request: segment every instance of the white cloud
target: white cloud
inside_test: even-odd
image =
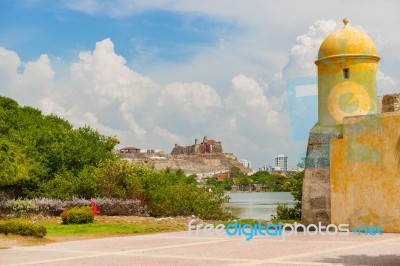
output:
[[[20,59],[16,52],[7,50],[4,48],[0,47],[0,77],[2,81],[3,85],[8,87],[10,86],[10,82],[15,78],[17,69],[21,63]]]
[[[51,63],[49,58],[46,54],[42,54],[36,61],[32,62],[27,62],[24,66],[24,72],[18,75],[17,83],[16,87],[24,90],[19,93],[27,93],[31,96],[44,95],[52,88],[52,83],[55,73],[52,68]]]
[[[400,82],[392,77],[384,74],[381,70],[378,70],[377,75],[377,95],[381,95],[399,93],[400,89]]]
[[[126,61],[123,57],[116,54],[114,50],[114,45],[109,38],[97,43],[94,52],[82,52],[79,56],[80,61],[71,65],[71,74],[73,82],[73,86],[81,89],[86,96],[85,99],[90,99],[89,103],[85,102],[84,105],[89,104],[90,107],[96,109],[98,113],[105,109],[111,112],[106,116],[116,117],[123,120],[129,129],[132,130],[134,136],[141,140],[145,136],[146,130],[140,122],[142,118],[138,115],[150,110],[154,100],[161,91],[161,87],[150,79],[135,72],[126,65]]]
[[[325,37],[334,31],[337,26],[336,22],[332,20],[318,20],[311,26],[309,28],[307,33],[299,36],[296,39],[296,43],[290,50],[289,57],[289,61],[284,70],[284,74],[285,78],[316,76],[316,67],[314,62],[317,58],[318,51],[321,44]]]
[[[272,128],[279,125],[278,113],[273,108],[267,97],[264,94],[264,90],[255,80],[244,75],[240,75],[232,78],[232,83],[233,87],[231,93],[225,101],[226,108],[232,111],[234,115],[252,123],[252,126],[256,128],[260,127],[265,128]]]
[[[113,43],[109,38],[97,43],[94,52],[82,52],[79,56],[80,61],[71,65],[71,71],[72,77],[75,83],[81,85],[86,92],[90,94],[94,94],[123,102],[132,107],[143,105],[153,96],[158,93],[160,87],[150,79],[142,76],[126,66],[126,60],[121,56],[115,54]],[[123,109],[129,109],[127,106]]]
[[[217,111],[221,106],[221,101],[219,96],[213,88],[200,82],[186,83],[180,83],[176,82],[174,83],[168,84],[162,92],[158,100],[158,106],[162,109],[171,109],[175,112],[182,112],[190,121],[203,120]]]

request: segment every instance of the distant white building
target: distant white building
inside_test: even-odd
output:
[[[279,156],[275,157],[275,170],[287,171],[287,163],[288,157],[284,155],[277,155]]]
[[[266,164],[261,168],[260,169],[261,171],[265,171],[270,172],[275,170],[276,169],[272,166]]]
[[[245,159],[240,159],[239,162],[243,164],[245,167],[250,168],[251,168],[251,162]]]

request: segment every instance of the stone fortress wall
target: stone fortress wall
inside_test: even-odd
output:
[[[182,169],[187,175],[196,174],[198,178],[213,176],[216,176],[221,173],[229,172],[231,167],[235,166],[239,167],[242,172],[248,173],[252,170],[241,164],[233,153],[223,153],[222,143],[219,141],[209,139],[205,136],[202,143],[197,143],[196,139],[194,145],[184,146],[175,145],[170,155],[164,152],[144,153],[119,153],[122,159],[132,162],[143,162],[152,165],[155,170],[161,170],[169,167],[173,169]]]
[[[345,180],[331,184],[331,175],[332,163],[336,163],[344,160],[344,151],[335,150],[331,151],[332,141],[343,139],[343,134],[339,134],[335,132],[330,133],[314,133],[310,132],[310,136],[308,141],[306,165],[306,171],[303,183],[303,207],[302,222],[308,224],[321,222],[324,224],[328,224],[332,222],[331,186],[334,185],[337,190],[341,190]],[[381,114],[387,114],[400,115],[400,94],[383,95],[378,98],[380,110]],[[352,166],[347,164],[347,168],[341,168],[341,172],[348,172]],[[339,174],[337,166],[334,170],[336,176],[345,176],[344,173]],[[335,159],[331,159],[331,154],[336,154]],[[365,172],[365,170],[360,169],[360,172]],[[400,154],[397,156],[400,161]],[[333,209],[337,209],[335,206]]]
[[[174,155],[185,155],[206,154],[218,154],[223,153],[222,145],[220,141],[209,139],[205,136],[204,135],[203,142],[199,143],[197,139],[195,139],[195,143],[193,145],[189,146],[179,146],[177,143],[170,154]]]
[[[400,232],[400,198],[397,194],[400,190],[400,94],[395,94],[376,97],[376,75],[380,58],[375,45],[370,37],[363,32],[347,25],[349,19],[343,19],[344,27],[327,36],[320,46],[316,63],[318,70],[318,121],[310,131],[307,150],[302,199],[302,224],[349,224],[350,228],[377,226],[383,228],[383,232]]]

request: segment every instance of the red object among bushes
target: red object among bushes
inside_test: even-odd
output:
[[[98,206],[96,201],[92,199],[91,198],[90,203],[91,201],[92,211],[94,215],[100,214],[100,210]]]

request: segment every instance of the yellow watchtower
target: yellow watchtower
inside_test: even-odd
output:
[[[343,19],[344,27],[331,34],[324,40],[319,49],[318,58],[315,62],[318,68],[318,121],[320,126],[331,126],[343,124],[343,118],[347,116],[351,116],[371,114],[377,113],[376,78],[377,64],[380,60],[375,45],[369,36],[362,32],[348,26],[348,19]]]

